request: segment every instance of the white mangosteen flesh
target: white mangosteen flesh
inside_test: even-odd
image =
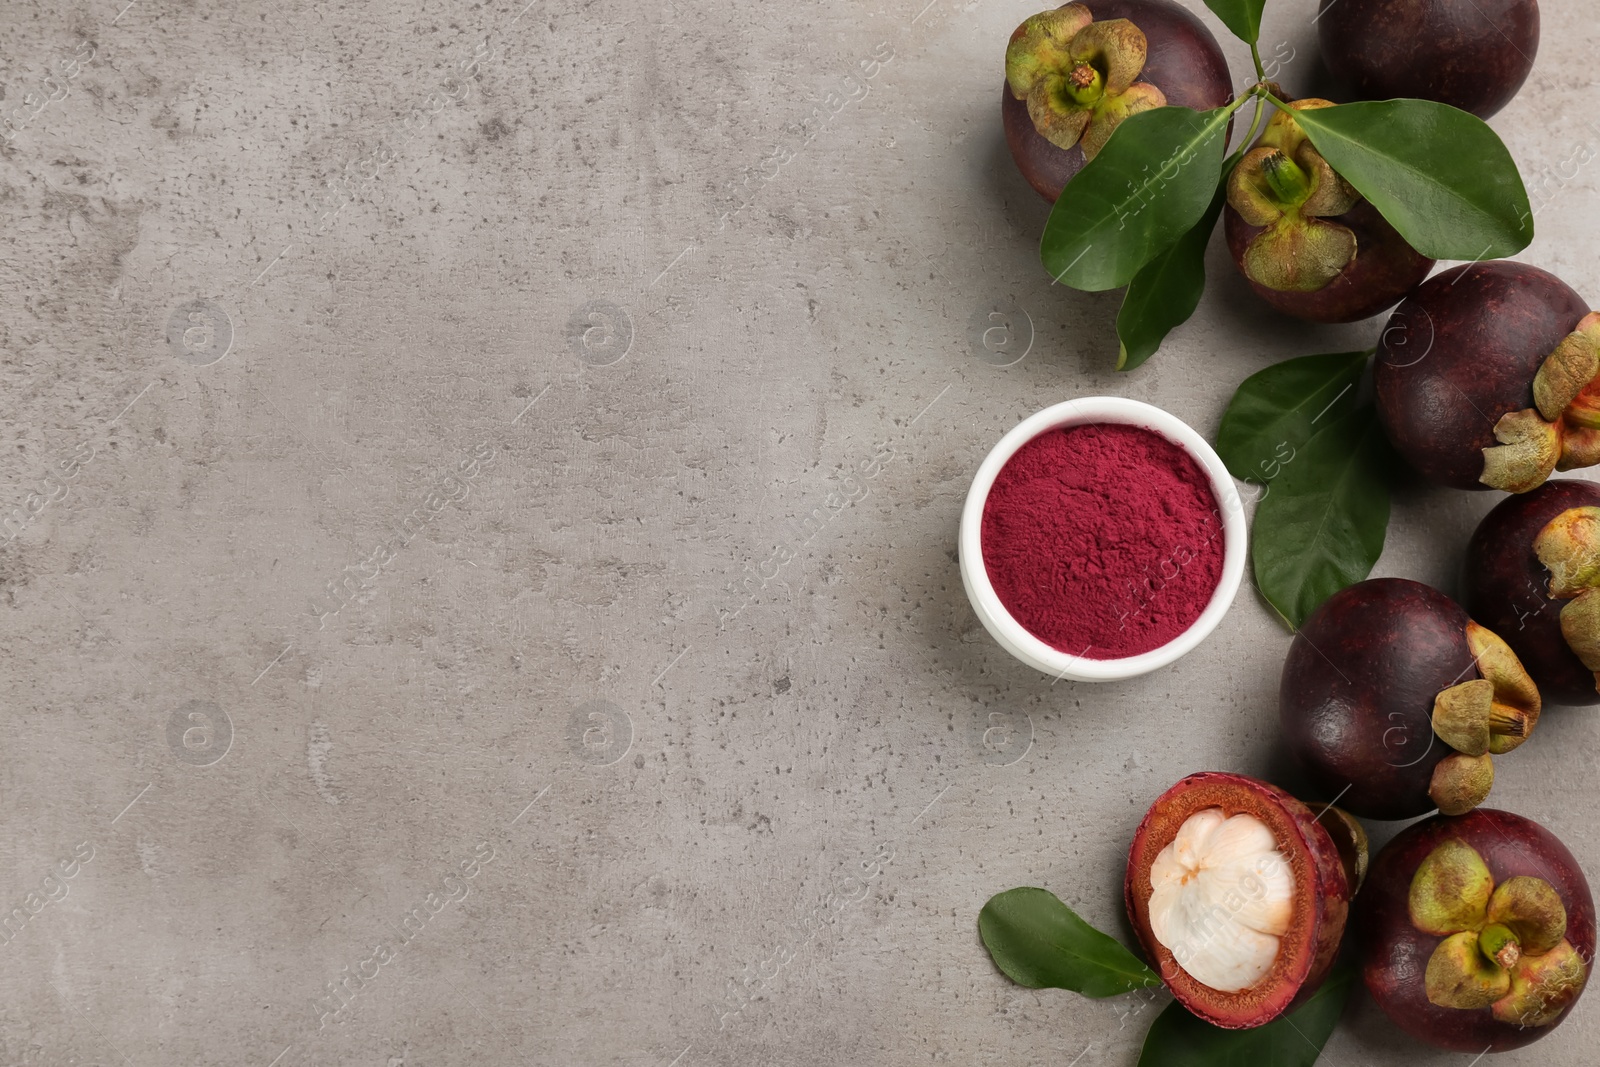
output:
[[[1225,815],[1219,808],[1199,810],[1183,823],[1173,841],[1160,851],[1149,872],[1153,891],[1147,908],[1153,936],[1171,953],[1179,966],[1199,983],[1224,993],[1251,988],[1268,974],[1279,952],[1279,940],[1289,927],[1295,889],[1290,866],[1271,831],[1262,821],[1248,814]]]

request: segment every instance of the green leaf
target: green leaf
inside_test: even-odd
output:
[[[1284,361],[1253,374],[1241,383],[1222,418],[1216,449],[1235,478],[1269,484],[1287,460],[1304,446],[1316,430],[1348,413],[1356,406],[1357,388],[1371,350],[1302,357]]]
[[[1262,1026],[1245,1030],[1222,1030],[1190,1014],[1175,1001],[1149,1027],[1138,1067],[1313,1067],[1337,1023],[1353,988],[1356,972],[1353,967],[1337,965],[1322,985],[1299,1009]]]
[[[1235,35],[1249,44],[1255,45],[1258,40],[1264,0],[1205,0],[1206,5],[1227,27]]]
[[[1107,997],[1161,984],[1161,978],[1119,942],[1089,925],[1055,896],[1040,888],[1020,887],[999,894],[990,899],[979,914],[979,934],[998,968],[1014,981],[1029,988],[1063,988],[1091,997]]]
[[[1252,550],[1257,587],[1291,627],[1298,628],[1307,616],[1330,595],[1367,577],[1382,551],[1391,506],[1385,472],[1394,462],[1373,407],[1369,404],[1324,425],[1285,461],[1257,508],[1252,533]]]
[[[1129,284],[1116,323],[1120,346],[1116,369],[1126,371],[1134,369],[1156,352],[1167,334],[1192,316],[1205,287],[1204,257],[1211,236],[1226,200],[1227,177],[1241,156],[1237,152],[1224,165],[1211,203],[1201,220],[1165,251],[1159,254],[1143,267]]]
[[[1292,112],[1296,121],[1329,164],[1367,198],[1419,253],[1434,259],[1475,260],[1506,257],[1522,250],[1531,242],[1534,230],[1528,195],[1509,152],[1495,133],[1480,118],[1444,104],[1414,98],[1344,104],[1327,108]]]
[[[1211,203],[1224,150],[1228,120],[1246,96],[1225,107],[1204,112],[1181,107],[1160,107],[1134,115],[1121,122],[1103,149],[1068,184],[1052,210],[1041,241],[1041,260],[1056,280],[1079,290],[1099,291],[1126,286],[1145,264],[1197,224]]]

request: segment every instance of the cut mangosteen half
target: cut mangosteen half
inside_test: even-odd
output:
[[[1335,839],[1307,806],[1271,784],[1228,773],[1202,772],[1183,779],[1154,802],[1137,831],[1130,850],[1124,891],[1130,919],[1147,955],[1177,999],[1192,1013],[1222,1028],[1243,1029],[1268,1023],[1311,994],[1325,977],[1337,954],[1356,877],[1355,847],[1348,870]]]

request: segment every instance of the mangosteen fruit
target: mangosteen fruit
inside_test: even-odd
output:
[[[1588,466],[1600,460],[1600,319],[1575,291],[1549,272],[1517,262],[1493,261],[1460,266],[1437,275],[1414,290],[1394,311],[1378,345],[1374,376],[1379,416],[1395,449],[1428,480],[1447,487],[1525,492],[1542,484],[1552,471]]]
[[[1363,581],[1336,593],[1315,610],[1296,635],[1285,662],[1280,685],[1280,719],[1287,744],[1313,787],[1356,815],[1378,819],[1406,819],[1434,810],[1460,814],[1482,802],[1493,784],[1493,756],[1511,751],[1531,735],[1541,712],[1541,695],[1508,645],[1440,591],[1411,580],[1387,578]]]
[[[1521,87],[1532,68],[1539,42],[1540,22],[1537,0],[1322,0],[1317,21],[1322,56],[1331,73],[1359,99],[1378,100],[1407,97],[1435,100],[1486,118],[1503,108]]]
[[[1415,251],[1381,214],[1326,162],[1288,111],[1275,110],[1257,144],[1240,160],[1229,178],[1223,227],[1235,264],[1258,295],[1278,311],[1308,320],[1327,323],[1355,322],[1389,308],[1426,277],[1434,262]],[[1291,110],[1309,110],[1333,106],[1329,100],[1310,98],[1290,103]]]
[[[1008,148],[1026,180],[1044,198],[1054,203],[1067,183],[1102,148],[1119,122],[1133,114],[1168,104],[1206,111],[1226,105],[1233,95],[1227,65],[1216,39],[1196,16],[1172,0],[1086,0],[1031,16],[1014,31],[1006,52],[1006,81],[1002,94],[1002,116]]]
[[[1528,670],[1546,700],[1561,705],[1592,705],[1600,702],[1600,542],[1600,485],[1580,480],[1554,479],[1527,493],[1506,498],[1481,521],[1468,544],[1463,571],[1464,602],[1470,613],[1502,634]]]
[[[1189,1011],[1221,1028],[1240,1029],[1263,1025],[1299,1004],[1319,987],[1337,955],[1355,879],[1325,824],[1330,821],[1274,785],[1235,774],[1204,772],[1187,776],[1156,800],[1137,829],[1129,854],[1124,890],[1129,917],[1146,954],[1178,1001]]]
[[[1528,818],[1481,807],[1462,816],[1435,816],[1406,828],[1377,855],[1357,904],[1354,925],[1367,990],[1384,1012],[1407,1033],[1440,1048],[1479,1055],[1522,1047],[1546,1035],[1567,1016],[1584,989],[1595,949],[1595,909],[1587,882],[1576,860],[1554,835]]]

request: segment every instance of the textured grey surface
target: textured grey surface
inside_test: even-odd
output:
[[[952,550],[966,480],[992,442],[1026,413],[1070,395],[1109,392],[1157,402],[1209,434],[1241,377],[1286,356],[1370,345],[1379,324],[1313,329],[1266,313],[1217,257],[1204,309],[1145,370],[1113,374],[1115,297],[1052,290],[1033,250],[1046,210],[1009,167],[995,115],[1004,39],[1031,3],[496,2],[6,2],[0,22],[0,105],[23,118],[2,146],[0,504],[27,517],[0,555],[6,758],[0,762],[0,903],[30,915],[0,949],[0,1056],[5,1064],[581,1064],[1132,1063],[1152,1004],[1020,990],[993,971],[975,936],[976,911],[998,889],[1040,883],[1119,931],[1122,852],[1155,794],[1197,768],[1279,773],[1273,694],[1287,638],[1247,589],[1213,638],[1174,667],[1131,684],[1054,686],[992,645],[965,604]],[[1494,122],[1549,206],[1527,259],[1600,296],[1592,148],[1592,25],[1576,4],[1549,4],[1537,82]],[[1583,711],[1547,715],[1539,740],[1505,763],[1494,802],[1543,821],[1600,872],[1593,761],[1600,719]],[[1401,499],[1380,571],[1450,584],[1456,556],[1488,496],[1412,490]],[[1327,1064],[1461,1063],[1400,1038],[1362,1001],[1326,1050]],[[1301,92],[1315,67],[1311,0],[1271,0],[1262,49]],[[1592,1064],[1600,1005],[1588,1002],[1551,1038],[1503,1063]],[[1248,55],[1225,44],[1242,85]],[[997,309],[1016,331],[986,335]]]

